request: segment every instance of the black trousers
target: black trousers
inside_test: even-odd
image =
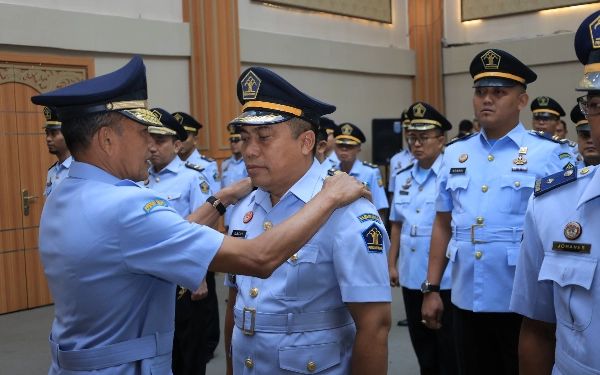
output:
[[[419,290],[414,290],[402,287],[402,291],[408,324],[409,335],[419,363],[421,375],[435,375],[439,374],[448,375],[458,374],[454,344],[452,325],[453,317],[453,311],[450,298],[451,290],[443,290],[439,292],[444,305],[444,313],[442,317],[442,327],[438,330],[433,330],[425,326],[421,321],[422,320],[421,309],[423,301],[423,293]]]
[[[219,307],[218,309],[218,298],[216,291],[215,273],[208,271],[206,277],[208,292],[207,298],[206,337],[206,349],[207,355],[213,354],[218,345],[220,338]]]
[[[191,301],[191,292],[188,290],[179,298],[181,287],[177,286],[175,317],[175,331],[172,358],[172,369],[173,375],[204,375],[206,372],[206,324],[207,298],[196,301]]]
[[[522,320],[522,316],[514,313],[477,313],[454,306],[454,330],[459,368],[462,375],[477,375],[481,374],[492,375],[518,375],[518,347],[519,337]]]

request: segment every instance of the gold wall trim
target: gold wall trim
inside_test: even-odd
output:
[[[337,0],[252,0],[256,2],[297,8],[322,12],[375,21],[385,23],[392,23],[392,7],[391,0],[345,0],[341,1]]]
[[[549,9],[553,9],[558,8],[584,4],[596,3],[598,1],[566,0],[531,0],[527,1],[517,0],[461,0],[461,17],[462,21],[497,17]]]
[[[31,65],[7,64],[0,64],[0,84],[11,82],[24,84],[31,87],[41,93],[49,92],[86,79],[86,68],[64,68],[32,67]]]

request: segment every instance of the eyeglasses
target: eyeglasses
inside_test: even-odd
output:
[[[558,118],[554,116],[535,115],[534,114],[533,119],[534,121],[539,122],[548,122],[558,120]]]
[[[592,96],[588,101],[588,96],[582,96],[577,99],[582,113],[587,116],[594,116],[600,114],[600,96]]]
[[[442,136],[429,137],[427,136],[422,136],[418,137],[411,137],[407,138],[407,141],[409,145],[414,145],[418,140],[420,144],[423,145],[427,144],[429,140],[433,138],[438,138]]]

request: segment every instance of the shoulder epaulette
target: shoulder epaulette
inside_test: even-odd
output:
[[[335,168],[330,168],[327,173],[329,177],[330,176],[333,176],[337,174],[343,173],[343,172]]]
[[[202,159],[209,162],[213,162],[216,160],[212,158],[204,155],[200,154],[201,159]]]
[[[540,179],[536,180],[534,191],[534,196],[537,197],[546,193],[559,187],[567,184],[576,180],[577,178],[577,167],[564,171],[558,172],[554,174],[544,177]],[[583,168],[580,173],[583,174],[587,174],[590,168]]]
[[[577,143],[574,141],[569,141],[569,146],[574,148],[575,147],[577,146]]]
[[[396,174],[396,175],[400,175],[399,174],[410,169],[414,166],[414,163],[410,163],[409,165],[399,170]]]
[[[569,141],[565,139],[561,139],[561,138],[555,135],[551,135],[542,131],[529,130],[529,134],[536,135],[539,137],[552,141],[556,143],[563,144],[569,143]]]
[[[367,162],[368,161],[363,161],[363,164],[372,168],[378,168],[378,166],[374,164]]]
[[[185,165],[185,167],[192,169],[193,169],[199,172],[203,172],[205,169],[202,167],[195,164],[189,163],[191,162],[186,162]]]
[[[480,133],[474,133],[472,134],[461,137],[456,137],[450,140],[445,146],[448,147],[448,146],[457,142],[466,140]]]
[[[58,164],[58,161],[55,162],[55,163],[51,165],[48,169],[48,171]]]

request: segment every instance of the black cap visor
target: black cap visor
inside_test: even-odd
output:
[[[484,77],[474,82],[472,88],[483,87],[513,87],[519,85],[526,86],[521,83],[510,79],[505,78],[493,77]]]

